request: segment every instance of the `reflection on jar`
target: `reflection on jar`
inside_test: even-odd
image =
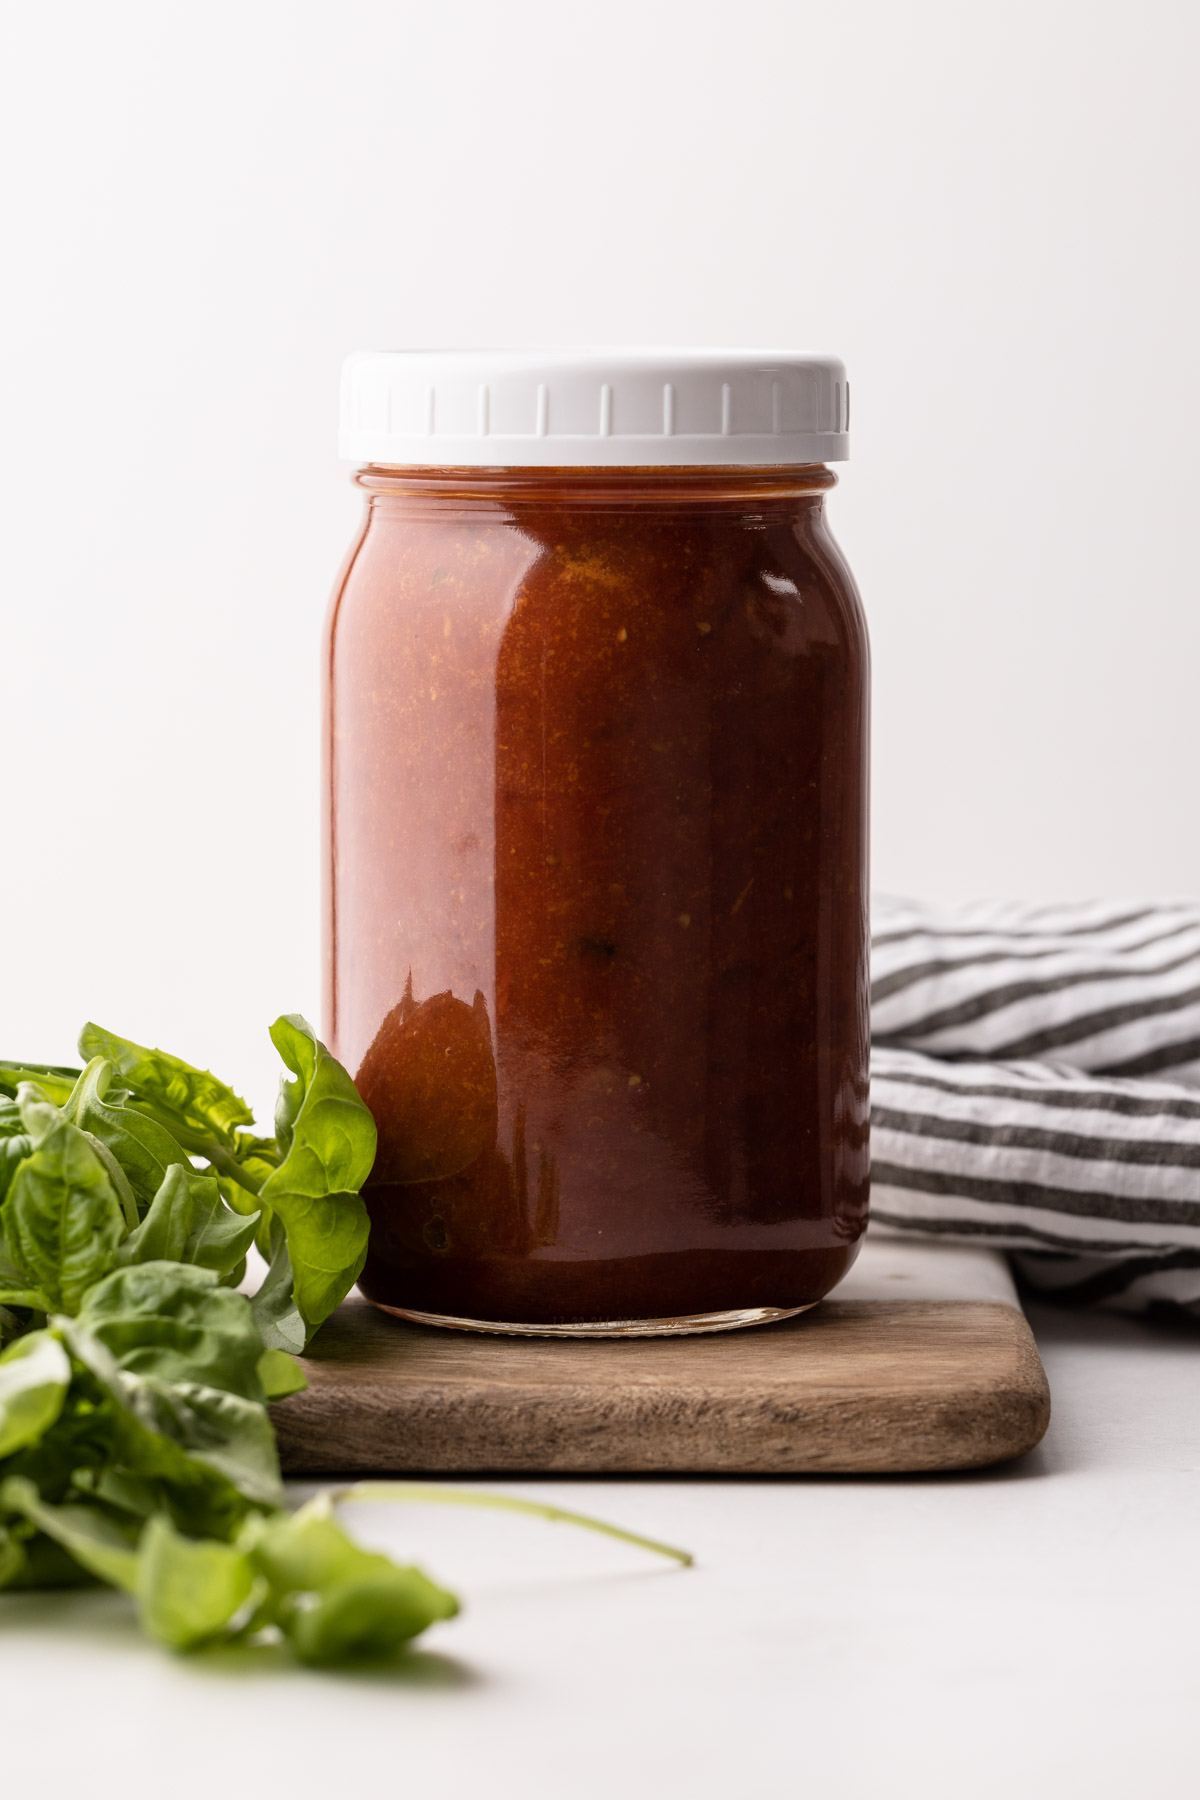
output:
[[[418,1002],[413,995],[411,971],[402,1000],[388,1015],[364,1057],[356,1078],[359,1090],[377,1118],[379,1137],[374,1179],[389,1183],[436,1182],[464,1171],[497,1142],[497,1080],[485,996],[477,990],[470,1006],[447,991]]]
[[[558,1229],[558,1192],[555,1159],[541,1144],[533,1147],[535,1166],[531,1193],[524,1106],[517,1105],[508,1152],[499,1147],[496,1067],[485,998],[478,989],[470,1006],[447,991],[417,1002],[410,977],[401,1003],[390,1012],[363,1060],[356,1083],[379,1123],[379,1146],[370,1186],[374,1236],[396,1254],[466,1256],[500,1252],[518,1256],[554,1242]]]

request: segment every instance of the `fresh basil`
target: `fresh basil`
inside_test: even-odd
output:
[[[166,1052],[149,1049],[90,1023],[80,1032],[80,1051],[91,1059],[68,1100],[67,1109],[124,1168],[139,1171],[134,1193],[140,1208],[160,1193],[172,1160],[205,1157],[227,1210],[257,1219],[254,1232],[243,1237],[224,1224],[225,1239],[241,1246],[231,1270],[254,1238],[270,1267],[255,1305],[266,1346],[299,1353],[353,1285],[365,1260],[369,1220],[358,1192],[370,1172],[376,1149],[375,1122],[346,1072],[300,1015],[283,1015],[271,1028],[271,1037],[292,1077],[282,1081],[273,1140],[254,1135],[251,1111],[228,1084]],[[145,1236],[161,1254],[178,1254],[173,1246],[165,1250],[156,1229]],[[152,1253],[136,1246],[123,1252],[122,1261]]]
[[[249,1107],[217,1076],[89,1024],[80,1036],[85,1068],[0,1064],[0,1341],[0,1589],[100,1580],[132,1593],[149,1635],[181,1651],[268,1627],[291,1641],[302,1658],[326,1661],[405,1641],[453,1602],[415,1603],[413,1576],[357,1548],[332,1524],[343,1562],[369,1596],[350,1605],[306,1574],[302,1592],[267,1567],[285,1511],[269,1403],[304,1389],[305,1375],[286,1349],[301,1348],[354,1282],[365,1254],[366,1214],[358,1194],[375,1154],[375,1124],[346,1073],[302,1020],[289,1015],[271,1033],[289,1069],[273,1139],[255,1134]],[[259,1312],[277,1323],[264,1339],[251,1300],[234,1289],[255,1236],[274,1254]]]
[[[0,1203],[2,1203],[8,1192],[18,1168],[30,1155],[34,1146],[29,1134],[22,1133],[0,1136]]]
[[[308,1327],[297,1306],[294,1289],[294,1272],[285,1229],[281,1220],[272,1219],[265,1248],[269,1260],[265,1277],[253,1299],[254,1315],[265,1346],[293,1355],[303,1353],[310,1339]]]
[[[89,1135],[93,1145],[109,1152],[125,1176],[140,1211],[148,1205],[161,1186],[170,1168],[191,1166],[186,1152],[167,1128],[124,1102],[130,1098],[128,1090],[113,1089],[115,1065],[101,1055],[90,1060],[62,1107],[64,1116]]]
[[[147,1525],[141,1541],[136,1586],[140,1619],[148,1635],[174,1650],[193,1651],[232,1635],[232,1623],[255,1594],[256,1585],[266,1591],[247,1557],[238,1547],[215,1540],[189,1538],[176,1531],[165,1515],[155,1515]]]
[[[290,1355],[276,1348],[265,1348],[258,1361],[258,1374],[267,1400],[272,1402],[286,1398],[307,1388],[307,1378],[299,1363]]]
[[[74,1361],[87,1370],[112,1404],[112,1462],[160,1487],[170,1511],[186,1526],[220,1518],[224,1536],[252,1505],[278,1506],[282,1495],[274,1438],[256,1365],[262,1349],[245,1298],[221,1287],[200,1285],[212,1272],[170,1264],[151,1264],[124,1271],[99,1287],[78,1319],[57,1321]],[[185,1346],[191,1341],[195,1360],[189,1363]],[[140,1298],[146,1309],[140,1316],[133,1309]]]
[[[106,1509],[93,1504],[79,1502],[55,1506],[42,1500],[32,1481],[17,1475],[0,1482],[0,1511],[18,1514],[66,1551],[84,1572],[132,1593],[137,1579],[137,1541],[134,1532]]]
[[[58,1339],[43,1329],[18,1338],[0,1354],[0,1460],[37,1441],[58,1421],[71,1380],[70,1361]]]
[[[123,1084],[134,1094],[146,1113],[163,1124],[183,1147],[204,1155],[213,1146],[229,1151],[235,1148],[237,1127],[253,1125],[253,1116],[246,1103],[218,1078],[160,1050],[147,1049],[89,1022],[80,1033],[79,1052],[87,1058],[103,1057],[113,1064]]]
[[[263,1348],[246,1297],[219,1285],[217,1271],[174,1261],[154,1261],[121,1269],[91,1289],[70,1329],[73,1342],[81,1343],[85,1337],[104,1346],[120,1374],[166,1381],[200,1382],[260,1402],[264,1397],[257,1367]]]
[[[6,1138],[23,1134],[24,1130],[20,1115],[20,1110],[15,1099],[0,1098],[0,1140]]]
[[[62,1105],[69,1097],[82,1071],[70,1067],[0,1061],[0,1093],[15,1097],[19,1086],[26,1081],[37,1085],[44,1096],[52,1103]]]
[[[86,1135],[49,1103],[37,1098],[33,1084],[22,1083],[18,1097],[22,1120],[33,1147],[14,1172],[0,1212],[0,1303],[23,1305],[45,1310],[75,1312],[84,1291],[114,1266],[119,1246],[127,1231],[127,1220],[106,1167]]]
[[[330,1497],[322,1494],[291,1517],[275,1518],[253,1532],[250,1559],[266,1578],[275,1601],[275,1617],[289,1637],[300,1660],[313,1664],[339,1664],[390,1657],[437,1620],[452,1618],[459,1610],[457,1599],[416,1568],[398,1566],[385,1556],[364,1550],[352,1541],[333,1517]]]
[[[161,1260],[192,1264],[216,1271],[223,1279],[233,1275],[242,1267],[255,1235],[260,1214],[257,1209],[247,1216],[232,1212],[224,1204],[217,1179],[199,1174],[188,1165],[170,1166],[141,1223],[119,1247],[118,1262],[123,1265]]]
[[[295,1080],[283,1079],[276,1115],[276,1139],[282,1159],[261,1186],[259,1199],[282,1226],[287,1246],[273,1242],[271,1297],[286,1292],[285,1248],[291,1276],[291,1297],[306,1340],[340,1303],[358,1277],[365,1260],[369,1225],[359,1191],[371,1170],[376,1150],[376,1126],[349,1076],[299,1015],[283,1015],[271,1028],[272,1041]],[[298,1348],[292,1315],[286,1307],[259,1308],[266,1342],[284,1349]]]

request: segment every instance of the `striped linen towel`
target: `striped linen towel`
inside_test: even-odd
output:
[[[872,908],[872,1218],[887,1230],[1005,1248],[1026,1283],[1056,1297],[1142,1311],[1164,1308],[1200,1316],[1200,905],[1108,902],[1050,906],[991,901],[943,908],[877,897]]]

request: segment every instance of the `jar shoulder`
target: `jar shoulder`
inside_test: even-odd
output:
[[[749,633],[775,653],[839,648],[853,663],[868,661],[868,636],[861,599],[850,568],[818,505],[775,519],[655,515],[538,517],[367,513],[336,583],[328,617],[327,640],[386,657],[402,640],[409,654],[415,647],[412,633],[438,623],[447,637],[464,621],[485,635],[533,628],[579,642],[636,626],[647,647],[686,614],[694,630],[716,642]]]

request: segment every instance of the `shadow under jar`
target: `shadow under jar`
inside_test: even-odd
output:
[[[377,1120],[380,1152],[365,1192],[372,1228],[362,1291],[405,1318],[465,1328],[576,1335],[714,1330],[775,1319],[814,1304],[849,1270],[865,1227],[868,1189],[867,638],[854,583],[825,523],[826,462],[845,455],[845,373],[835,360],[728,352],[599,355],[387,354],[351,358],[345,380],[343,448],[358,461],[366,515],[332,606],[327,665],[327,1034]]]

